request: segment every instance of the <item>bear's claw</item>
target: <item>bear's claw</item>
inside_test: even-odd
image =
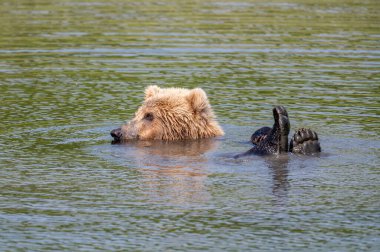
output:
[[[294,153],[303,154],[310,154],[314,153],[321,152],[321,149],[317,133],[313,131],[310,129],[301,128],[296,131],[291,140],[289,150]]]
[[[265,139],[271,130],[271,128],[269,127],[263,127],[259,129],[252,134],[251,139],[252,144],[254,144],[256,145]]]

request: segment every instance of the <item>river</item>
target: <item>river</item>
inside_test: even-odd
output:
[[[377,0],[359,1],[353,0],[331,1],[301,0],[270,1],[226,0],[157,1],[85,0],[77,1],[13,0],[0,3],[0,251],[102,251],[107,250],[158,251],[376,251],[380,246],[380,137],[380,5]],[[226,135],[216,139],[168,143],[141,143],[111,146],[110,131],[130,119],[143,100],[145,87],[152,84],[164,87],[204,88]],[[273,125],[272,107],[280,104],[287,108],[292,126],[291,135],[298,127],[309,127],[319,133],[322,149],[321,155],[308,157],[289,154],[273,157],[249,157],[236,160],[231,157],[250,148],[249,137],[257,128]]]

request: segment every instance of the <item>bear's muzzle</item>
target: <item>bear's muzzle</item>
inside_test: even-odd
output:
[[[110,135],[115,139],[112,142],[112,144],[120,143],[122,139],[122,133],[121,128],[119,128],[112,130],[110,133]]]

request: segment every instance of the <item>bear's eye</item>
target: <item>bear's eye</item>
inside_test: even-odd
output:
[[[153,121],[154,117],[152,113],[147,113],[146,115],[145,113],[144,119],[149,121]]]

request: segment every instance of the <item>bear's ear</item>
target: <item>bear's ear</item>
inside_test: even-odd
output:
[[[150,85],[152,86],[148,86],[145,90],[145,100],[157,94],[158,92],[159,94],[160,88],[156,85]]]
[[[208,104],[209,104],[207,96],[205,92],[200,88],[196,88],[191,90],[187,96],[187,99],[189,102],[194,112],[201,113],[206,112],[209,106]]]

